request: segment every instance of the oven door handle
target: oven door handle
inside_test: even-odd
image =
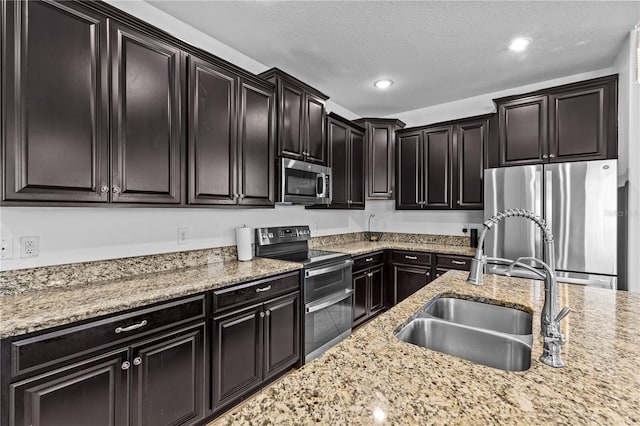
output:
[[[338,264],[322,268],[312,269],[305,271],[305,278],[308,278],[328,273],[333,272],[350,267],[353,263],[352,259],[348,259]]]
[[[345,289],[344,293],[339,293],[331,297],[305,306],[305,311],[307,314],[322,310],[328,307],[336,304],[350,297],[353,293],[353,289]]]

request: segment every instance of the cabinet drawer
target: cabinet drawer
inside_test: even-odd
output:
[[[466,256],[448,255],[437,255],[437,267],[445,269],[452,269],[469,271],[470,269],[471,258]]]
[[[246,304],[265,300],[284,293],[300,289],[300,275],[298,271],[274,278],[272,277],[260,280],[242,284],[213,292],[213,311],[216,313],[221,310]]]
[[[13,342],[11,349],[12,364],[11,371],[14,376],[34,370],[102,348],[112,345],[119,341],[130,340],[131,337],[144,335],[183,323],[205,317],[205,294],[195,296],[135,311],[75,326],[67,327],[60,330]]]
[[[354,262],[353,269],[354,272],[363,269],[380,264],[384,262],[383,252],[374,253],[365,255],[354,258]]]
[[[426,265],[431,265],[431,253],[414,252],[406,251],[394,251],[392,255],[392,259],[393,263],[409,264]]]

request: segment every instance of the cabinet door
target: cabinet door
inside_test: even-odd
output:
[[[231,313],[225,316],[214,318],[213,343],[213,362],[212,373],[213,407],[217,410],[232,402],[260,385],[262,381],[263,327],[264,312],[261,305]]]
[[[303,139],[304,133],[303,129],[304,123],[304,94],[302,89],[296,86],[287,83],[281,80],[280,104],[279,107],[280,112],[279,121],[279,133],[278,137],[279,151],[280,155],[284,157],[296,159],[303,159],[304,144]]]
[[[461,209],[483,209],[483,177],[484,169],[483,154],[488,135],[488,120],[480,120],[480,121],[464,123],[456,126],[456,137],[454,143],[454,157],[455,157],[453,174],[454,176],[454,207]]]
[[[368,178],[367,193],[368,198],[385,199],[389,199],[393,198],[393,192],[394,176],[393,169],[394,159],[393,155],[394,151],[394,134],[393,126],[372,123],[367,126],[367,140],[368,153],[367,158],[368,162],[367,173]]]
[[[236,138],[236,104],[238,79],[231,73],[212,64],[191,56],[188,60],[189,78],[188,96],[189,113],[189,129],[188,152],[189,164],[188,203],[193,204],[235,204],[236,200],[234,196],[235,190]]]
[[[609,88],[607,84],[597,87],[576,89],[571,91],[553,94],[549,98],[549,110],[550,141],[549,158],[550,162],[557,162],[607,159],[607,153],[608,122],[609,98]]]
[[[128,379],[130,364],[126,363],[128,351],[123,349],[73,364],[10,385],[10,426],[52,426],[56,425],[73,426],[114,426],[127,425],[128,399]]]
[[[353,320],[354,326],[367,319],[368,311],[367,307],[368,305],[368,288],[369,276],[368,278],[369,270],[364,271],[353,275],[353,288],[354,292],[353,297]]]
[[[431,268],[429,267],[407,266],[409,265],[393,264],[394,294],[394,304],[397,304],[428,284],[431,280]]]
[[[422,198],[422,183],[420,161],[420,144],[421,137],[420,133],[413,133],[399,136],[396,152],[397,157],[396,170],[397,179],[396,180],[396,209],[420,209]]]
[[[424,203],[423,207],[435,209],[446,209],[451,207],[451,191],[452,185],[450,179],[451,175],[453,128],[449,126],[425,130],[423,134],[423,148],[422,152],[424,188]]]
[[[181,118],[181,53],[178,48],[114,22],[111,28],[112,86],[112,201],[117,202],[165,203],[179,203],[181,183],[181,148],[183,137]]]
[[[80,5],[68,2],[9,1],[1,5],[7,11],[2,17],[2,32],[4,55],[2,90],[4,114],[2,124],[4,200],[30,200],[100,202],[108,202],[108,120],[107,39],[105,19]]]
[[[364,148],[364,134],[350,129],[349,134],[349,155],[348,159],[349,173],[349,207],[354,208],[364,208],[365,204],[365,177]]]
[[[380,267],[375,268],[370,271],[369,284],[370,295],[369,302],[369,307],[368,305],[370,315],[374,314],[383,309],[384,305],[384,269],[381,265]]]
[[[273,206],[275,202],[274,195],[274,150],[273,141],[274,123],[273,93],[242,81],[240,93],[239,142],[239,161],[238,165],[239,171],[240,204],[264,206]]]
[[[296,364],[300,358],[300,293],[296,293],[279,298],[264,305],[265,320],[264,325],[264,381]]]
[[[205,323],[176,332],[133,346],[132,356],[131,425],[143,426],[160,426],[192,424],[203,418],[205,413],[205,374],[204,349]]]
[[[330,164],[332,175],[332,201],[331,206],[348,207],[349,203],[348,166],[348,129],[346,125],[332,119],[328,119],[328,138],[330,154]]]
[[[325,104],[323,100],[309,93],[305,93],[305,137],[306,143],[305,154],[305,160],[314,163],[326,165],[327,161],[327,151],[325,133]]]
[[[541,163],[546,161],[547,155],[547,95],[541,95],[505,102],[498,105],[500,162],[499,166],[510,166]]]

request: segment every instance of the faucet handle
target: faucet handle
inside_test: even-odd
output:
[[[554,320],[555,322],[559,322],[571,312],[571,309],[568,307],[564,307],[558,314],[555,318]]]

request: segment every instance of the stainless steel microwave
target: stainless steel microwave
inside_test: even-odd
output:
[[[284,203],[302,204],[306,205],[319,204],[331,204],[331,168],[297,160],[282,158],[280,164],[280,201]]]

